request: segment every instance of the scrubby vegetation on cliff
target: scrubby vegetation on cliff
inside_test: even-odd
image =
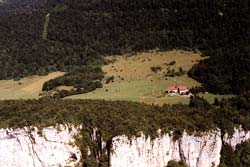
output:
[[[250,165],[250,141],[246,141],[246,142],[237,145],[235,150],[229,145],[228,144],[224,145],[223,146],[222,148],[220,162],[221,160],[219,167],[249,167]]]
[[[84,125],[78,143],[81,147],[83,155],[83,160],[89,163],[94,159],[96,155],[87,155],[85,146],[81,144],[84,140],[96,154],[101,152],[98,143],[102,141],[92,142],[91,137],[94,128],[97,128],[96,133],[99,139],[102,139],[110,144],[113,137],[124,134],[130,137],[134,135],[139,135],[141,131],[153,137],[157,137],[157,130],[161,129],[165,132],[173,131],[176,138],[181,136],[183,131],[186,130],[189,132],[208,131],[212,129],[219,128],[224,132],[232,133],[234,127],[241,125],[243,129],[250,129],[249,118],[250,120],[250,108],[248,104],[250,103],[250,93],[230,100],[223,100],[216,106],[210,105],[202,99],[198,97],[192,99],[190,106],[184,105],[175,105],[171,106],[165,105],[163,107],[153,106],[130,102],[120,101],[113,102],[97,100],[64,100],[45,98],[38,100],[0,101],[0,128],[15,128],[27,126],[45,127],[50,126],[55,126],[58,124],[65,124]],[[104,154],[98,158],[100,163],[107,164],[108,154]],[[109,152],[113,145],[109,145],[102,150]]]
[[[187,164],[186,166],[185,162],[182,161],[178,162],[172,160],[170,161],[169,161],[167,166],[165,167],[187,167]]]

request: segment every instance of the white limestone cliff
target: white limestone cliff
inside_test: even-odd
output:
[[[236,145],[245,141],[250,140],[250,131],[244,131],[242,128],[242,127],[238,128],[234,128],[234,132],[232,136],[230,136],[227,134],[225,134],[223,140],[230,145],[235,149]]]
[[[188,166],[193,167],[215,167],[219,165],[220,161],[220,153],[222,146],[222,142],[228,143],[235,149],[236,145],[248,140],[250,140],[250,131],[245,131],[241,128],[235,128],[232,136],[225,134],[223,137],[223,142],[220,130],[213,131],[199,134],[199,136],[189,135],[185,132],[183,133],[182,137],[175,141],[174,141],[172,136],[168,134],[163,135],[151,140],[150,137],[146,138],[144,134],[140,137],[133,137],[129,139],[125,136],[119,136],[113,139],[113,149],[114,151],[111,157],[111,161],[112,167],[162,167],[166,166],[169,160],[173,160],[177,161],[184,160]]]
[[[113,138],[112,143],[112,148],[110,160],[111,167],[162,167],[166,166],[169,160],[174,160],[178,161],[183,160],[191,167],[213,167],[218,166],[220,158],[220,153],[222,146],[222,138],[220,130],[216,130],[208,132],[200,133],[199,136],[195,135],[191,135],[184,132],[181,138],[174,140],[173,135],[169,134],[160,135],[153,139],[142,134],[140,137],[133,137],[130,139],[124,135]],[[79,131],[75,127],[60,126],[60,128],[49,127],[42,130],[42,136],[38,134],[37,128],[21,128],[13,130],[14,129],[0,129],[0,166],[9,167],[48,167],[71,166],[76,166],[80,164],[81,152],[74,144],[74,137]],[[224,135],[223,142],[229,143],[234,149],[236,145],[250,139],[250,131],[246,132],[240,128],[235,130],[233,136]],[[96,138],[93,132],[93,140]]]
[[[70,144],[74,142],[73,136],[78,132],[74,127],[70,132],[69,128],[61,126],[60,130],[56,129],[52,127],[44,128],[42,131],[42,136],[39,135],[37,128],[29,129],[31,128],[21,128],[13,130],[11,129],[0,129],[0,167],[44,167],[69,166],[75,166],[79,162],[81,155],[80,150],[74,146]]]
[[[121,136],[114,138],[113,143],[113,148],[114,152],[111,158],[111,163],[113,167],[162,167],[166,166],[169,160],[174,160],[178,161],[183,160],[191,167],[209,167],[213,165],[217,166],[219,164],[220,156],[220,152],[222,145],[221,136],[220,131],[213,131],[209,133],[205,133],[200,136],[188,135],[185,131],[181,138],[175,141],[173,140],[173,136],[166,134],[152,140],[150,138],[147,138],[143,135],[137,138],[133,137],[130,141],[126,136]]]

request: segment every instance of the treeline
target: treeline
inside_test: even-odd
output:
[[[42,90],[43,91],[49,91],[53,90],[57,92],[52,96],[54,97],[58,97],[62,98],[71,95],[85,93],[95,90],[97,88],[101,88],[102,86],[101,80],[104,76],[102,69],[99,67],[87,66],[85,66],[74,70],[73,71],[68,73],[63,76],[50,80],[44,83]],[[74,88],[70,90],[60,90],[58,91],[55,89],[61,86],[71,86]]]
[[[77,144],[81,149],[84,163],[89,164],[97,163],[95,160],[96,156],[94,154],[101,150],[104,151],[101,157],[97,160],[104,166],[108,164],[108,156],[107,152],[111,151],[112,147],[111,142],[113,137],[124,134],[130,137],[134,135],[138,136],[141,131],[153,138],[157,136],[157,130],[160,129],[164,132],[174,131],[174,135],[175,139],[181,136],[185,129],[188,133],[204,131],[208,131],[213,129],[220,128],[223,134],[226,132],[232,134],[234,127],[241,125],[244,130],[249,130],[250,126],[249,122],[250,118],[250,93],[228,100],[223,100],[216,106],[208,104],[205,100],[198,97],[193,98],[189,106],[180,104],[171,106],[167,105],[160,107],[131,102],[119,101],[114,102],[99,100],[65,100],[46,98],[42,98],[38,100],[32,100],[0,101],[0,128],[15,128],[27,126],[35,126],[39,128],[61,124],[83,125],[83,129],[77,139]],[[99,149],[97,141],[92,141],[90,137],[92,132],[93,128],[97,128],[97,136],[107,142],[107,148]],[[87,154],[87,148],[91,149],[92,155]]]
[[[203,83],[206,89],[212,92],[219,93],[239,93],[250,89],[249,84],[249,49],[250,33],[249,35],[250,17],[249,1],[245,0],[185,0],[95,0],[84,1],[78,0],[67,0],[63,1],[53,0],[49,0],[43,7],[35,11],[25,9],[23,14],[15,14],[0,17],[0,33],[1,37],[0,42],[0,79],[5,79],[16,78],[34,74],[45,74],[51,71],[59,70],[64,71],[70,71],[78,67],[87,65],[91,62],[98,60],[101,55],[116,54],[121,54],[129,52],[134,52],[158,48],[162,50],[177,48],[187,49],[194,48],[201,50],[207,56],[211,57],[203,61],[193,68],[189,73],[190,76]],[[45,16],[49,11],[50,17],[47,41],[42,40],[42,31]]]

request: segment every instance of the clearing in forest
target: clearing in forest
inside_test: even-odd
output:
[[[13,80],[0,80],[0,100],[13,99],[22,99],[37,98],[39,97],[39,93],[42,91],[42,87],[45,82],[51,79],[64,75],[64,72],[53,72],[45,76],[38,76],[36,75],[23,78],[17,81]]]
[[[165,91],[168,86],[173,85],[185,85],[190,88],[194,86],[200,86],[200,83],[187,76],[186,72],[196,63],[203,59],[200,52],[187,51],[179,50],[173,50],[164,52],[158,51],[151,51],[147,52],[139,53],[135,55],[113,56],[106,57],[107,61],[110,62],[108,65],[104,65],[102,68],[105,73],[105,79],[103,80],[104,86],[101,88],[89,93],[71,96],[67,98],[80,99],[94,99],[117,100],[126,100],[144,102],[149,104],[153,104],[152,103],[161,105],[166,103],[171,104],[178,103],[180,102],[185,104],[189,102],[189,98],[185,97],[175,96],[177,97],[170,97],[165,95]],[[114,78],[111,82],[106,84],[107,78],[110,78],[112,75]],[[181,70],[182,74],[180,75],[175,75],[177,73]],[[165,76],[169,74],[175,74],[171,76]]]
[[[48,13],[45,17],[44,25],[43,30],[42,36],[43,40],[47,40],[48,30],[49,22],[50,18],[50,14]]]

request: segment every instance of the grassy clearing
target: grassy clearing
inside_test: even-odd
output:
[[[151,83],[146,81],[146,82],[142,80],[137,80],[139,81],[128,81],[106,84],[105,83],[104,87],[96,90],[95,91],[84,94],[76,95],[68,97],[66,98],[77,99],[96,99],[115,100],[122,100],[135,101],[139,101],[143,95],[150,94],[153,86],[152,85]]]
[[[150,82],[141,80],[137,80],[139,81],[126,81],[117,83],[105,84],[103,88],[98,89],[92,92],[66,97],[68,99],[102,99],[115,101],[116,100],[120,100],[135,101],[150,104],[156,104],[162,106],[160,105],[167,104],[178,104],[176,103],[188,104],[189,102],[189,98],[185,97],[176,96],[172,97],[168,96],[161,97],[161,95],[158,88]]]
[[[74,99],[94,99],[117,100],[122,100],[137,101],[146,103],[151,104],[156,104],[160,105],[165,104],[171,104],[182,103],[186,104],[190,101],[188,97],[173,97],[165,96],[165,91],[168,86],[173,85],[186,85],[189,87],[198,86],[201,84],[196,81],[188,77],[187,74],[177,77],[168,77],[166,81],[165,74],[168,68],[167,64],[173,61],[177,62],[170,68],[177,71],[181,66],[184,71],[188,71],[194,64],[199,62],[203,58],[198,51],[197,53],[179,50],[175,50],[171,51],[163,52],[154,51],[146,52],[131,56],[130,55],[118,56],[111,56],[106,58],[114,63],[107,64],[102,68],[105,73],[105,77],[107,78],[114,75],[114,83],[105,84],[105,78],[103,82],[104,87],[93,92],[85,94],[76,95],[68,97]],[[162,70],[156,73],[150,69],[154,66],[160,66]]]
[[[153,82],[157,82],[155,84],[164,86],[180,84],[185,84],[189,87],[199,85],[201,84],[185,75],[180,77],[169,78],[168,80],[165,80],[164,74],[167,70],[167,63],[174,61],[176,62],[171,68],[177,71],[181,66],[184,71],[188,71],[193,65],[203,58],[201,57],[199,52],[195,53],[186,51],[178,50],[172,50],[174,51],[160,52],[154,51],[141,53],[133,56],[127,56],[129,55],[121,56],[111,56],[107,58],[107,59],[116,61],[108,65],[103,66],[103,71],[107,73],[108,76],[114,76],[116,81],[120,82],[122,77],[125,81],[140,80],[145,80]],[[152,72],[151,67],[158,66],[162,67],[162,71],[157,73]]]
[[[47,40],[48,29],[50,17],[50,16],[49,12],[45,17],[44,25],[43,32],[42,36],[43,40]]]
[[[43,83],[51,79],[64,75],[64,73],[62,72],[54,72],[52,73],[51,73],[46,76],[32,76],[23,78],[17,81],[11,80],[0,80],[0,100],[13,99],[23,99],[38,98],[39,96],[39,94],[42,90]]]
[[[0,88],[0,100],[15,99],[30,99],[37,98],[39,97],[34,94],[31,94],[25,91],[20,90],[16,89],[4,89]]]

